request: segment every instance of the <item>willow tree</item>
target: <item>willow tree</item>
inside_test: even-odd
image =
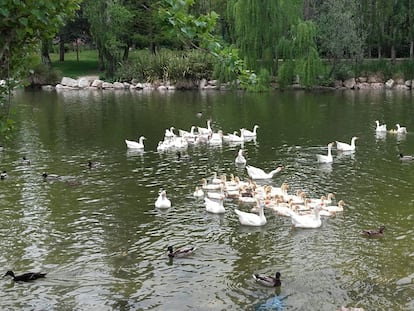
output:
[[[314,22],[310,21],[300,21],[290,30],[291,37],[285,37],[280,40],[280,46],[279,48],[283,62],[280,68],[278,75],[280,86],[283,88],[292,83],[294,77],[298,77],[301,85],[307,88],[317,85],[317,76],[322,72],[322,65],[317,48],[316,42],[317,40],[317,28]]]
[[[293,0],[289,1],[277,0],[230,0],[227,2],[228,8],[228,19],[233,25],[231,29],[234,42],[240,50],[241,55],[245,60],[247,66],[256,70],[263,68],[267,69],[271,73],[275,73],[277,69],[278,50],[280,41],[291,29],[292,25],[296,24],[302,15],[302,0]]]

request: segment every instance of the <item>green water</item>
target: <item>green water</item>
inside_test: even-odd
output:
[[[9,277],[0,279],[0,308],[8,310],[251,310],[275,295],[283,296],[283,310],[336,310],[341,306],[363,307],[367,310],[414,310],[414,232],[413,225],[414,203],[414,163],[399,163],[398,153],[414,154],[414,101],[410,92],[381,92],[292,93],[250,94],[227,92],[181,92],[167,93],[68,91],[64,92],[18,92],[14,98],[14,117],[19,127],[15,137],[0,154],[0,170],[7,170],[9,177],[0,181],[0,263],[4,270],[48,272],[47,278],[30,283],[14,283]],[[347,203],[343,214],[324,219],[320,229],[292,229],[290,219],[274,215],[269,209],[265,211],[268,222],[264,228],[247,228],[240,225],[233,209],[238,208],[247,211],[251,208],[231,200],[225,200],[226,214],[218,216],[206,213],[202,200],[197,200],[191,195],[202,178],[210,178],[214,172],[248,178],[245,169],[236,167],[233,160],[240,146],[224,144],[220,147],[202,145],[189,147],[187,152],[193,159],[189,162],[178,161],[175,152],[157,153],[156,148],[167,128],[190,130],[192,125],[205,127],[210,117],[214,132],[220,129],[227,133],[259,124],[257,140],[244,143],[248,164],[271,170],[281,162],[286,169],[266,183],[276,187],[287,181],[290,193],[301,188],[314,198],[332,192]],[[352,136],[358,136],[356,152],[349,154],[340,153],[333,149],[334,163],[326,165],[316,163],[316,154],[326,154],[328,143],[335,140],[349,142]],[[282,287],[276,291],[256,284],[251,275],[256,272],[272,274],[276,271],[282,273]],[[196,245],[198,249],[190,258],[170,261],[166,255],[167,245]],[[375,132],[375,119],[393,129],[396,123],[406,126],[409,134],[377,136]],[[154,209],[154,203],[160,188],[166,189],[173,206],[165,211]],[[124,139],[136,140],[141,134],[146,137],[144,153],[127,151]],[[362,229],[374,229],[383,224],[387,227],[382,239],[368,239],[360,235]],[[64,176],[64,181],[43,182],[42,172]],[[100,166],[90,169],[86,166],[88,160],[100,162]],[[22,162],[23,155],[31,160],[31,166]]]

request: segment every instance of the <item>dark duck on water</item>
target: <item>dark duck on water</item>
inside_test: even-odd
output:
[[[35,280],[39,278],[45,278],[46,274],[46,273],[33,272],[29,272],[24,274],[18,275],[16,276],[13,271],[10,270],[6,272],[7,273],[3,276],[9,276],[13,277],[13,280],[16,281],[21,281],[26,282]]]

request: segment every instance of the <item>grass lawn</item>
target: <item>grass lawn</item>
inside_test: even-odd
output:
[[[76,52],[69,52],[65,53],[65,61],[61,62],[59,60],[59,54],[55,53],[50,54],[51,59],[53,68],[61,72],[62,76],[70,77],[75,79],[81,76],[91,75],[95,75],[99,76],[104,73],[98,70],[98,52],[95,50],[85,50],[79,52],[79,61],[77,61]]]

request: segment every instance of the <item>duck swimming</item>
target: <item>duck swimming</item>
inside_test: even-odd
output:
[[[257,282],[265,286],[270,287],[277,287],[281,286],[281,282],[280,278],[281,276],[280,272],[276,272],[275,276],[270,276],[262,274],[253,274],[253,277],[256,281]]]
[[[192,254],[196,249],[196,247],[183,247],[175,250],[174,252],[173,247],[174,246],[168,246],[168,256],[171,258],[180,258],[188,256]]]
[[[158,208],[162,209],[165,208],[170,208],[171,206],[171,201],[167,198],[165,189],[164,191],[163,189],[159,194],[159,195],[155,203],[155,207]]]
[[[20,275],[18,275],[16,276],[13,271],[10,270],[6,272],[7,273],[3,276],[9,276],[13,277],[13,280],[16,281],[21,281],[26,282],[38,279],[39,278],[44,278],[46,275],[46,273],[30,272]]]
[[[7,178],[8,176],[7,171],[4,170],[1,174],[0,172],[0,179],[2,179],[2,180]]]
[[[379,229],[375,230],[364,230],[362,231],[362,235],[369,237],[383,237],[384,235],[385,226],[380,226]]]

